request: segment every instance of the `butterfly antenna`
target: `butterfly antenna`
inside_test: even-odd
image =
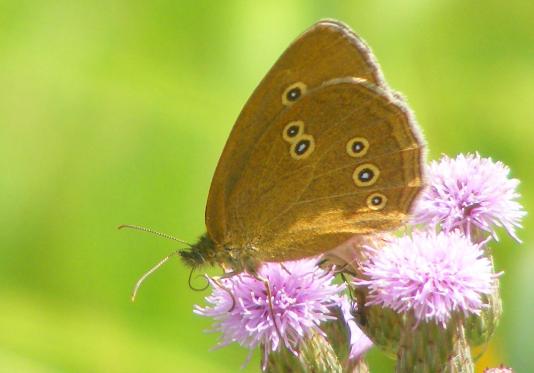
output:
[[[142,284],[148,276],[149,276],[153,273],[172,257],[179,254],[179,251],[175,251],[165,257],[161,260],[154,266],[142,275],[136,283],[132,292],[132,294],[131,299],[134,303],[139,289]]]
[[[183,240],[181,240],[171,235],[159,232],[152,229],[140,226],[127,224],[123,224],[118,226],[118,229],[126,229],[124,228],[131,229],[146,232],[171,240],[187,245],[190,247],[192,246],[191,244]]]

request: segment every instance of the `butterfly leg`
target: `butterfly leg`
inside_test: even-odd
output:
[[[254,275],[255,278],[263,283],[265,287],[268,300],[269,310],[273,321],[274,327],[279,338],[282,343],[283,339],[283,338],[279,328],[278,325],[275,315],[272,302],[272,297],[273,299],[272,293],[269,282],[269,280],[260,276],[256,275]]]
[[[212,282],[216,285],[221,289],[228,293],[232,300],[232,305],[228,311],[228,312],[232,312],[235,309],[236,303],[235,297],[231,291],[231,290],[224,286],[219,280],[220,279],[224,278],[224,276],[219,277],[219,279],[214,277],[211,278],[206,275],[207,280]]]
[[[340,275],[342,279],[347,285],[348,295],[350,299],[351,303],[355,310],[355,316],[357,316],[358,323],[363,326],[367,324],[367,318],[365,306],[366,304],[366,297],[364,291],[353,290],[350,285],[350,280],[346,278],[346,274],[340,271]]]
[[[292,274],[283,263],[280,263],[281,268],[289,275],[293,275]]]
[[[347,279],[346,275],[342,272],[337,272],[340,274],[341,278],[345,283],[347,286],[348,295],[352,303],[357,303],[350,285],[351,285],[349,280]]]

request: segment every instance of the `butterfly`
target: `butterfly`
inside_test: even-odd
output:
[[[204,265],[219,265],[232,273],[246,272],[255,275],[262,262],[280,262],[318,255],[332,249],[356,235],[365,235],[397,228],[404,222],[423,186],[424,143],[418,126],[402,97],[387,86],[377,62],[367,45],[343,23],[332,20],[321,20],[308,29],[289,46],[260,83],[242,110],[230,134],[214,174],[208,198],[205,215],[207,233],[188,249],[177,252],[186,264],[194,268]]]
[[[185,263],[195,268],[204,264],[220,265],[235,272],[245,271],[254,274],[262,262],[279,262],[317,255],[332,249],[355,235],[364,235],[396,228],[403,223],[423,185],[423,169],[424,145],[420,131],[404,100],[387,86],[378,65],[369,48],[343,23],[332,20],[320,20],[296,39],[280,57],[252,94],[235,123],[221,156],[212,181],[205,213],[207,233],[195,244],[180,253]]]

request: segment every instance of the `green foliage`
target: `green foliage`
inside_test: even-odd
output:
[[[132,285],[147,268],[177,247],[176,243],[135,232],[119,232],[114,228],[123,222],[143,225],[193,241],[204,232],[203,213],[211,177],[225,141],[242,105],[273,62],[294,37],[318,19],[331,16],[347,22],[372,46],[392,87],[405,93],[426,134],[431,157],[473,150],[506,162],[521,181],[526,209],[534,212],[534,175],[532,171],[534,120],[534,3],[520,0],[475,2],[453,1],[346,1],[324,2],[284,1],[256,2],[234,1],[58,1],[0,1],[0,269],[0,370],[22,372],[106,372],[237,371],[247,352],[235,347],[208,353],[217,336],[202,333],[210,324],[190,312],[205,294],[190,291],[187,285],[188,270],[173,260],[146,282],[135,305],[128,301]],[[496,269],[508,271],[502,280],[504,314],[495,338],[481,364],[507,363],[520,372],[534,370],[532,349],[534,289],[532,217],[526,217],[522,249],[506,237],[495,247]],[[371,353],[371,371],[389,371],[393,364],[377,351]],[[258,353],[245,371],[257,371]]]

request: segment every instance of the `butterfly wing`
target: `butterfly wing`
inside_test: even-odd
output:
[[[367,46],[345,25],[337,21],[325,20],[317,23],[299,37],[281,56],[256,89],[243,109],[230,135],[214,175],[206,209],[206,223],[209,235],[216,242],[221,243],[225,242],[229,228],[227,205],[230,196],[241,176],[247,162],[257,143],[276,116],[283,110],[293,104],[292,99],[296,94],[297,99],[320,85],[324,82],[337,77],[352,76],[364,79],[378,86],[386,87],[380,70]]]
[[[237,247],[254,246],[259,260],[282,261],[314,255],[329,250],[355,234],[364,234],[396,228],[403,222],[422,186],[423,143],[416,124],[404,103],[390,93],[364,80],[353,78],[343,78],[329,81],[313,90],[278,115],[264,132],[253,144],[239,176],[234,182],[226,203],[226,241]]]

